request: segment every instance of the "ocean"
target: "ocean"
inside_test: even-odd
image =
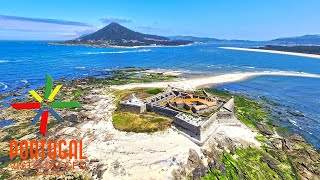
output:
[[[158,69],[177,70],[185,72],[188,76],[200,76],[238,72],[277,71],[290,71],[316,74],[320,75],[320,59],[285,55],[264,53],[229,50],[218,48],[223,46],[246,47],[257,46],[261,44],[203,44],[181,47],[154,47],[132,48],[100,48],[50,45],[46,42],[32,41],[0,41],[0,95],[12,91],[25,91],[44,85],[45,76],[49,73],[54,79],[65,78],[73,78],[91,76],[99,76],[112,69],[131,67]],[[312,78],[276,76],[262,76],[239,82],[218,85],[216,88],[221,89],[226,89],[233,92],[244,94],[249,97],[259,99],[262,95],[279,105],[274,110],[283,112],[278,122],[292,131],[300,134],[310,142],[315,148],[320,148],[320,79]],[[1,126],[8,125],[8,122],[0,124]],[[23,86],[28,88],[21,89]]]

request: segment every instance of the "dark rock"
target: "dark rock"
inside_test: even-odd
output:
[[[280,170],[278,166],[279,164],[279,162],[278,162],[274,159],[269,156],[270,155],[265,154],[264,153],[260,159],[261,162],[263,162],[267,163],[270,168],[276,171]]]
[[[206,175],[206,170],[208,170],[204,167],[202,168],[195,168],[192,173],[193,175],[193,179],[199,179],[204,176]]]
[[[282,147],[282,140],[277,138],[273,139],[271,139],[271,142],[272,146],[276,148],[277,149],[281,149]]]
[[[209,169],[211,170],[215,170],[216,168],[214,159],[213,161],[209,161],[208,164]]]
[[[94,168],[92,174],[93,176],[97,176],[98,179],[101,179],[104,173],[107,169],[108,168],[104,168],[104,164],[100,163],[95,167],[97,168]]]
[[[267,123],[274,127],[279,127],[279,124],[273,121],[270,121]]]
[[[255,125],[259,130],[262,134],[269,135],[273,135],[273,132],[268,129],[264,124],[258,122],[256,123],[255,124]]]
[[[73,114],[72,114],[67,117],[67,118],[69,122],[73,122],[74,123],[78,122],[78,120],[77,115]]]
[[[218,140],[217,139],[218,144],[217,147],[223,150],[224,149],[226,148],[230,150],[230,151],[234,151],[236,148],[236,146],[232,139],[228,138],[230,137],[225,137],[225,138]]]
[[[305,115],[298,111],[295,111],[287,110],[288,113],[294,116],[299,117],[304,117]]]
[[[292,135],[287,139],[291,141],[301,142],[305,142],[305,141],[301,136],[297,134],[294,134]]]
[[[224,175],[226,175],[226,169],[224,165],[220,165],[218,168],[219,171]]]
[[[175,162],[176,158],[174,157],[173,156],[172,161]]]
[[[187,163],[187,165],[193,168],[198,168],[203,166],[203,164],[198,154],[194,149],[190,149],[189,151],[189,155]]]

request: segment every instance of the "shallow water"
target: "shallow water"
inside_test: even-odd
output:
[[[15,121],[5,120],[0,120],[0,129],[6,126],[8,126],[15,123],[13,122]]]

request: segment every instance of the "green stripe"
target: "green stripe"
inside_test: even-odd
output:
[[[55,108],[77,108],[82,106],[77,102],[52,102],[52,106],[50,107]]]
[[[53,80],[51,76],[47,75],[46,78],[45,93],[44,98],[47,99],[48,99],[48,97],[50,96],[52,89],[53,84],[52,86],[52,84]]]

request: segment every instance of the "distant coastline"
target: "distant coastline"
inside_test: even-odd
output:
[[[315,58],[320,59],[320,55],[314,54],[301,53],[293,52],[282,51],[274,50],[259,49],[249,48],[232,47],[220,47],[218,48],[233,50],[245,51],[258,52],[268,53],[279,54],[289,55],[296,56],[307,57],[311,58]]]
[[[181,47],[190,46],[196,43],[192,43],[181,45],[150,45],[132,46],[119,46],[111,45],[107,46],[103,45],[90,44],[84,43],[75,44],[62,42],[50,42],[47,44],[51,45],[64,46],[82,46],[86,47],[101,48],[130,48],[128,49],[135,48],[142,48],[149,47],[147,48],[158,47]]]

